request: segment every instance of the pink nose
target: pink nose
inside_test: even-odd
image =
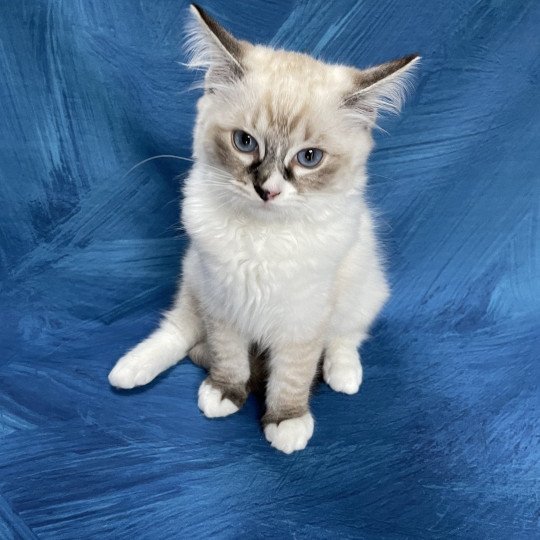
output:
[[[257,185],[256,184],[255,189],[255,190],[259,196],[263,201],[267,201],[275,199],[276,197],[280,195],[280,191],[272,191],[264,189]]]
[[[279,195],[280,195],[280,191],[267,191],[267,196],[269,200],[271,200],[275,198]]]

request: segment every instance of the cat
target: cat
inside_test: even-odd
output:
[[[158,329],[119,360],[109,375],[110,384],[123,390],[146,384],[187,355],[209,372],[198,391],[198,406],[209,419],[233,414],[241,408],[250,390],[256,358],[264,362],[266,411],[262,419],[265,437],[275,449],[288,453],[306,448],[315,426],[309,407],[310,390],[322,358],[323,379],[334,391],[356,394],[362,381],[362,368],[358,350],[389,294],[369,208],[364,199],[367,159],[373,145],[372,132],[379,111],[399,111],[411,73],[420,56],[412,55],[364,70],[324,63],[304,54],[277,50],[236,39],[199,7],[191,4],[188,44],[191,68],[204,70],[204,93],[197,103],[197,118],[194,133],[194,164],[185,183],[182,218],[191,242],[183,261],[183,273],[173,307],[165,313]]]

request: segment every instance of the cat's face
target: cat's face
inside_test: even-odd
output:
[[[223,195],[256,212],[275,213],[306,207],[311,199],[333,193],[345,193],[363,187],[365,163],[372,147],[371,130],[379,106],[399,106],[401,95],[403,76],[416,57],[410,57],[364,71],[348,67],[325,64],[305,55],[256,46],[235,39],[198,8],[193,8],[196,24],[190,37],[194,56],[192,64],[206,68],[205,93],[199,102],[194,147],[198,166],[204,168],[212,189],[223,190]],[[385,96],[378,87],[386,78],[388,83]]]

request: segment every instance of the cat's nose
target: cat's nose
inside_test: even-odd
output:
[[[267,201],[275,199],[280,193],[280,191],[267,190],[257,185],[254,186],[255,190],[261,199],[266,202]]]

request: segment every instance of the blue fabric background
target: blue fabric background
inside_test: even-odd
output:
[[[210,422],[198,412],[195,395],[204,372],[185,361],[145,389],[121,394],[109,388],[106,375],[117,358],[155,327],[160,311],[169,305],[186,241],[177,225],[180,178],[187,172],[187,163],[171,159],[154,160],[125,175],[135,163],[158,154],[189,156],[197,92],[188,89],[195,77],[177,64],[187,4],[176,0],[3,0],[0,4],[0,302],[0,538],[393,538],[539,538],[539,453],[540,134],[540,5],[534,1],[409,0],[339,1],[207,1],[204,6],[240,37],[311,53],[328,60],[364,66],[417,51],[424,55],[416,88],[401,117],[385,119],[371,163],[370,198],[380,211],[380,232],[388,257],[393,297],[363,350],[365,382],[359,395],[348,398],[320,385],[312,401],[318,429],[306,451],[289,456],[276,453],[265,441],[257,421],[261,407],[252,399],[237,416]]]

